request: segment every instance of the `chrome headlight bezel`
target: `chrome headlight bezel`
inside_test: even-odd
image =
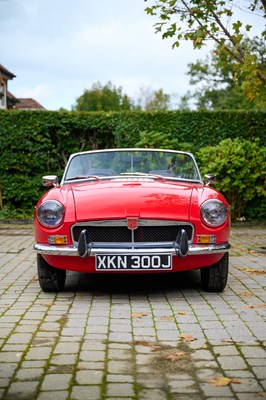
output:
[[[204,224],[209,227],[219,227],[223,225],[226,221],[228,214],[228,207],[221,201],[217,199],[210,199],[206,201],[201,205],[200,210],[201,218]]]
[[[41,205],[37,210],[37,217],[40,224],[45,227],[51,229],[59,227],[62,223],[64,219],[65,212],[65,208],[63,204],[58,201],[54,200],[48,200],[41,204]]]

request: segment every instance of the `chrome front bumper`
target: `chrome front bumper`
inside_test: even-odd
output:
[[[156,253],[165,254],[170,254],[174,256],[178,255],[182,257],[189,255],[201,255],[223,253],[228,252],[230,248],[230,243],[214,244],[206,244],[202,245],[198,244],[188,244],[188,250],[186,254],[180,255],[179,251],[180,247],[177,243],[172,243],[168,245],[157,243],[141,244],[135,243],[134,246],[132,244],[118,243],[95,243],[88,247],[88,252],[82,257],[106,254],[112,254],[114,255],[121,254],[125,255],[134,253],[135,254],[152,254]],[[49,255],[66,256],[81,256],[77,248],[72,245],[52,245],[35,243],[34,249],[37,253]]]

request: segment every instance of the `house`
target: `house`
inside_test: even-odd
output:
[[[0,109],[9,109],[32,110],[44,110],[45,108],[35,100],[31,98],[18,98],[13,95],[8,89],[8,80],[12,80],[16,76],[5,68],[4,66],[0,64]]]
[[[7,97],[8,89],[8,81],[11,80],[16,77],[16,76],[0,64],[0,109],[4,109],[8,108],[7,102],[8,103]]]

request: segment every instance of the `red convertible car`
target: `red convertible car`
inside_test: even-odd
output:
[[[37,203],[34,221],[39,283],[43,291],[60,291],[65,287],[66,270],[79,271],[83,273],[128,273],[172,273],[200,268],[202,287],[205,291],[222,292],[227,284],[230,222],[230,212],[228,203],[222,195],[209,186],[214,176],[206,175],[203,181],[195,160],[192,154],[178,151],[150,149],[113,149],[82,152],[70,156],[60,185],[56,176],[43,176],[43,186],[52,187]]]

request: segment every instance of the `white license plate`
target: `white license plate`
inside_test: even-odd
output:
[[[106,271],[113,270],[111,271],[138,270],[172,270],[172,256],[169,254],[156,254],[150,255],[144,254],[116,255],[107,254],[103,255],[96,255],[96,271]]]

